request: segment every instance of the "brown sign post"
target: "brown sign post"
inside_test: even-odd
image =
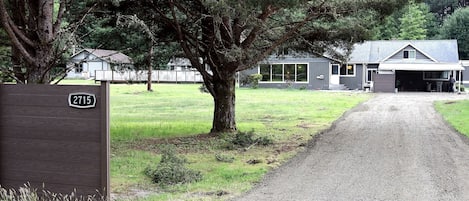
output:
[[[100,86],[62,85],[58,86],[48,85],[0,85],[0,185],[5,188],[17,188],[29,183],[33,187],[41,190],[44,184],[46,190],[57,193],[68,194],[74,191],[80,195],[92,195],[109,197],[109,158],[110,146],[109,111],[109,82],[102,81]]]

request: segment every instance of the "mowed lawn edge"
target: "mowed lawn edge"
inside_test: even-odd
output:
[[[436,109],[450,125],[456,129],[457,131],[466,136],[469,137],[469,100],[463,100],[459,101],[439,101],[434,104]]]
[[[333,122],[343,115],[346,111],[371,98],[371,94],[356,92],[326,92],[292,89],[262,89],[236,88],[236,117],[238,129],[242,131],[253,131],[256,136],[266,136],[274,140],[274,144],[267,146],[256,145],[246,149],[226,149],[226,141],[219,137],[199,138],[210,130],[213,112],[213,99],[209,94],[199,92],[200,84],[154,84],[154,92],[145,92],[145,85],[113,85],[111,90],[111,190],[117,200],[226,200],[247,191],[271,169],[277,167],[300,151],[315,134],[330,127]],[[175,144],[179,153],[189,160],[188,167],[202,172],[203,178],[201,182],[162,187],[151,183],[150,179],[143,174],[146,167],[157,165],[160,159],[159,148],[164,144]],[[234,158],[232,163],[222,162],[216,159],[217,154]]]

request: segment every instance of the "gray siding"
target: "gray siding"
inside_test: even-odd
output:
[[[304,87],[308,89],[320,89],[324,90],[329,88],[329,76],[330,60],[322,57],[292,57],[286,56],[288,57],[277,58],[279,57],[270,57],[268,61],[263,63],[270,64],[299,63],[308,63],[308,83],[291,83],[293,84],[275,82],[271,83],[267,82],[263,82],[259,83],[259,87],[268,88],[286,88],[290,87],[295,88],[300,88]],[[255,74],[259,73],[259,65],[240,73],[240,80],[244,79],[251,74]],[[323,79],[317,78],[322,75]]]
[[[329,82],[330,62],[311,62],[310,65],[310,73],[309,71],[310,77],[309,84],[308,88],[313,89],[318,89],[325,90],[329,89]],[[318,76],[320,76],[323,75],[324,79],[318,79]]]
[[[374,86],[374,92],[394,92],[395,90],[395,74],[376,74],[373,76]]]
[[[404,59],[403,56],[403,52],[406,51],[411,50],[415,50],[416,52],[416,58],[415,60],[423,61],[432,62],[432,60],[419,51],[412,47],[408,46],[397,53],[390,57],[387,61],[397,61],[408,60],[412,60],[410,59]]]
[[[467,87],[469,87],[469,66],[465,66],[465,70],[463,71],[462,72],[462,81],[466,83],[463,84]]]
[[[340,84],[344,84],[346,86],[350,89],[363,89],[363,83],[364,77],[363,70],[364,72],[363,66],[362,64],[358,64],[356,65],[355,66],[356,70],[355,72],[355,76],[351,77],[341,77],[340,80]]]

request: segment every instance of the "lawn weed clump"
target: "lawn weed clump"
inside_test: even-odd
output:
[[[220,162],[231,163],[233,163],[235,159],[235,157],[234,156],[225,154],[224,154],[219,153],[215,154],[215,159]]]
[[[34,188],[28,183],[21,187],[17,190],[13,189],[7,189],[0,186],[0,200],[3,201],[104,201],[106,200],[104,196],[89,195],[87,196],[79,195],[74,191],[69,194],[65,194],[55,193],[44,189],[44,186],[42,190],[38,192],[38,189]]]
[[[162,157],[159,164],[156,165],[156,167],[146,167],[145,174],[151,178],[154,183],[162,185],[169,185],[182,184],[196,182],[200,181],[202,179],[202,175],[200,171],[192,170],[185,166],[188,163],[186,158],[177,155],[176,150],[174,145],[166,145],[161,148]]]
[[[253,146],[258,145],[267,146],[273,144],[274,142],[272,138],[268,136],[256,136],[253,129],[252,131],[244,132],[240,131],[233,135],[226,135],[225,138],[226,143],[225,147],[229,149],[234,149],[241,148],[248,149]]]

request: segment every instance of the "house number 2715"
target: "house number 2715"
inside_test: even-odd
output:
[[[82,92],[77,92],[79,93],[70,93],[68,98],[69,106],[75,108],[83,109],[90,108],[94,108],[96,105],[96,98],[95,94],[86,93]]]

